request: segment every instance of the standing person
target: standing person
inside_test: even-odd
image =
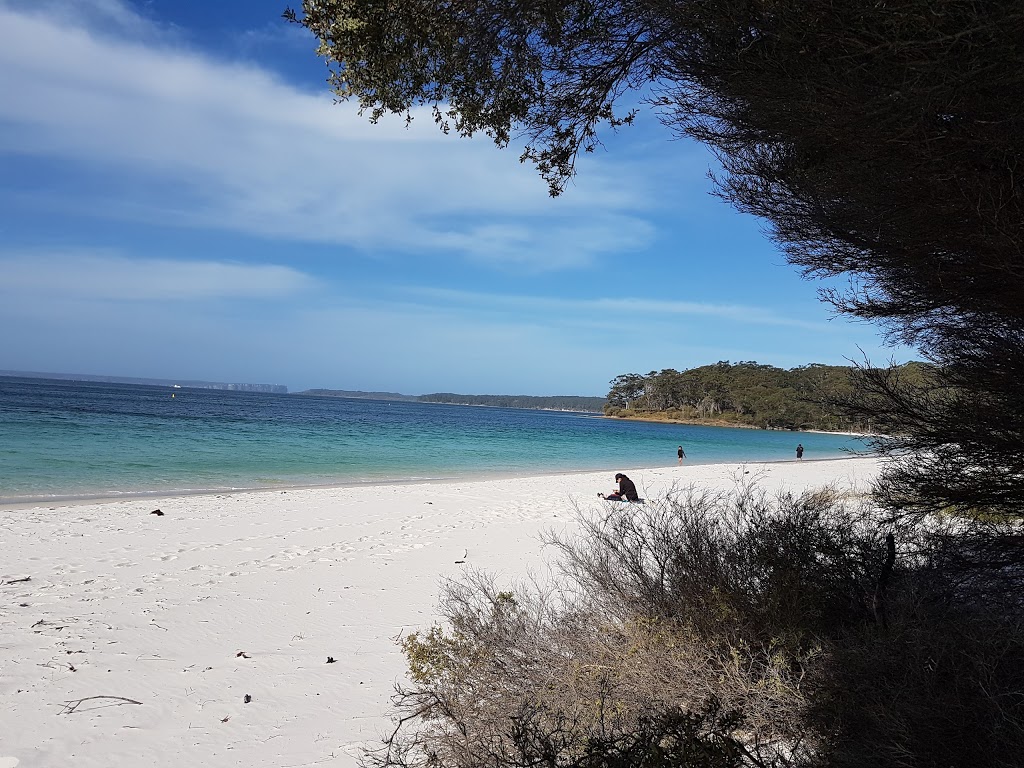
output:
[[[686,456],[682,446],[680,444],[677,450],[678,464],[682,466],[683,460]]]
[[[804,451],[802,444],[798,444],[796,448],[796,454],[797,460],[802,460],[803,455]]]
[[[616,501],[624,501],[636,502],[640,501],[635,485],[627,476],[619,472],[615,476],[615,480],[618,484],[618,489],[607,495],[598,492],[598,496],[607,500]]]

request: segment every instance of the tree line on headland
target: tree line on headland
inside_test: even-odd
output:
[[[593,413],[619,418],[693,423],[726,426],[745,426],[766,429],[811,429],[829,431],[871,432],[874,426],[869,416],[848,413],[842,404],[851,397],[855,389],[855,367],[833,366],[813,363],[788,370],[751,361],[719,362],[680,371],[670,368],[645,374],[621,374],[611,381],[609,393],[605,398],[567,395],[543,396],[442,393],[407,395],[397,393],[318,389],[300,394],[367,399]],[[898,368],[915,381],[920,381],[928,367],[922,363],[910,363]]]
[[[854,367],[811,364],[787,370],[750,361],[720,362],[681,371],[669,368],[645,374],[623,374],[613,379],[604,409],[606,415],[615,417],[757,427],[764,429],[808,429],[834,431],[871,432],[874,426],[869,416],[851,413],[842,406],[855,392]],[[909,363],[899,367],[909,379],[920,381],[928,367],[922,363]]]

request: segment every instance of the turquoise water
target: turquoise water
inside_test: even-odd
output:
[[[585,414],[193,389],[0,377],[0,502],[140,494],[510,475],[675,465],[677,444],[685,446],[688,464],[790,460],[799,441],[806,447],[805,459],[842,457],[862,445],[846,436],[617,421]]]

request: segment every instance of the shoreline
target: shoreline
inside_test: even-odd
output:
[[[602,418],[611,420],[626,421],[721,428],[749,429],[770,432],[786,432],[796,434],[804,433],[836,435],[855,437],[885,437],[874,433],[867,433],[837,430],[839,431],[806,428],[798,429],[781,428],[777,429],[766,429],[757,425],[714,419],[707,420],[662,418],[635,416],[612,416],[600,414]]]
[[[0,509],[5,551],[0,568],[0,702],[5,728],[0,754],[2,768],[71,765],[93,768],[266,765],[332,765],[356,768],[362,748],[376,745],[390,726],[388,700],[407,667],[396,639],[436,623],[439,583],[480,569],[494,574],[502,588],[551,574],[549,554],[539,542],[542,530],[572,535],[579,514],[602,514],[609,503],[596,498],[614,485],[610,470],[533,476],[174,496]],[[768,492],[832,486],[852,493],[865,492],[881,466],[878,458],[854,458],[671,466],[626,469],[645,499],[688,486],[725,491],[753,481]]]
[[[547,477],[667,468],[681,468],[675,464],[667,464],[662,467],[635,466],[627,465],[579,469],[563,469],[547,471],[531,471],[527,476],[520,472],[487,471],[448,476],[386,479],[347,480],[325,483],[304,483],[267,486],[136,491],[57,494],[43,497],[18,497],[0,498],[0,514],[5,510],[45,508],[167,499],[257,493],[274,493],[310,490],[336,490],[348,488],[400,486],[416,484],[428,484],[505,480],[528,477]],[[683,467],[698,467],[798,463],[797,459],[772,459],[744,462],[698,462],[684,461]],[[809,462],[842,461],[872,457],[858,454],[838,457],[808,458],[799,461]]]

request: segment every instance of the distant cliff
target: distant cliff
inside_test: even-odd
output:
[[[8,376],[68,381],[128,384],[150,386],[175,386],[192,388],[282,394],[288,394],[288,386],[272,384],[229,383],[179,379],[175,380],[102,375],[15,371],[0,371],[0,376]]]

